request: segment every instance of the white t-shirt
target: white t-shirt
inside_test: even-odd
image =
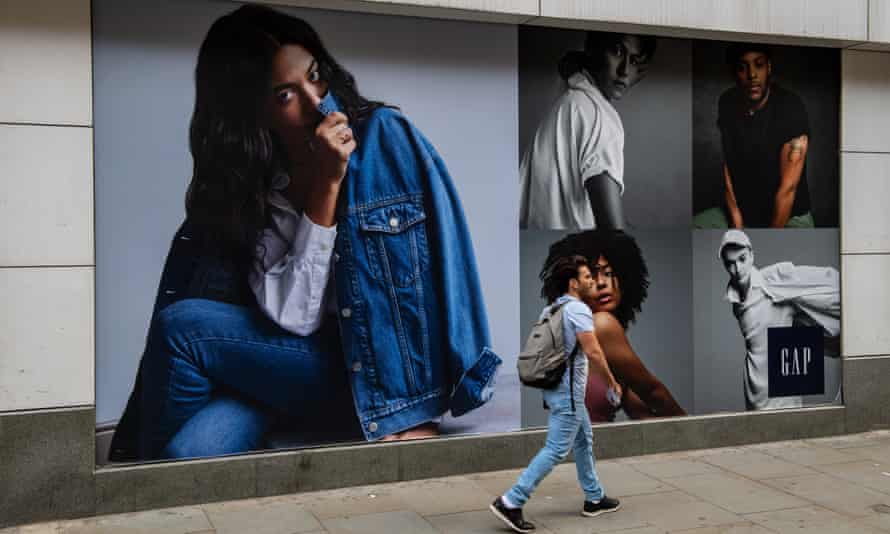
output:
[[[593,229],[596,223],[584,183],[588,178],[607,172],[618,184],[623,195],[624,188],[623,178],[624,166],[623,152],[624,144],[624,132],[621,120],[616,110],[595,85],[587,72],[582,71],[568,78],[568,88],[559,98],[539,126],[529,147],[523,157],[520,168],[520,228],[555,229]]]

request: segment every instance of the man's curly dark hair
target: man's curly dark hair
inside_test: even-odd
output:
[[[552,296],[554,288],[548,282],[551,278],[552,269],[559,259],[575,255],[583,255],[593,266],[601,255],[606,259],[616,274],[621,292],[621,301],[613,313],[625,330],[635,318],[648,294],[649,280],[649,272],[641,251],[634,238],[621,230],[597,229],[570,234],[550,246],[548,256],[539,275],[543,283],[541,296],[551,302],[560,295]]]

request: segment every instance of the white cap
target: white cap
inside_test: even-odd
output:
[[[734,245],[751,249],[753,248],[750,239],[742,230],[732,229],[724,233],[718,251],[718,258],[723,261],[722,253],[724,248],[730,245]]]

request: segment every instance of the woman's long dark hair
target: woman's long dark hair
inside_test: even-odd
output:
[[[583,256],[594,266],[601,255],[606,259],[616,274],[621,292],[621,301],[613,313],[625,330],[635,318],[648,294],[649,278],[648,268],[638,245],[633,237],[619,230],[597,229],[571,234],[552,244],[539,276],[542,281],[548,278],[553,267],[563,258],[579,255]],[[547,298],[542,288],[542,297]]]
[[[353,128],[383,103],[369,101],[360,95],[353,77],[329,53],[312,27],[303,20],[258,5],[245,5],[215,21],[201,45],[195,73],[196,99],[190,126],[190,148],[194,163],[193,173],[186,197],[186,210],[189,220],[200,230],[215,252],[233,261],[237,267],[245,269],[254,261],[257,240],[264,227],[268,224],[266,202],[274,177],[290,167],[282,144],[266,124],[263,115],[270,89],[269,84],[274,56],[283,45],[294,44],[304,47],[317,61],[321,77],[339,101]]]

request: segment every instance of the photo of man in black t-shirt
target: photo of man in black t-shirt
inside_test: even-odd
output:
[[[748,43],[734,43],[728,47],[726,57],[736,85],[725,91],[719,98],[718,125],[722,140],[724,194],[722,206],[703,211],[695,216],[695,226],[700,228],[787,227],[814,227],[806,175],[806,157],[810,134],[808,114],[800,97],[773,81],[770,47]]]

